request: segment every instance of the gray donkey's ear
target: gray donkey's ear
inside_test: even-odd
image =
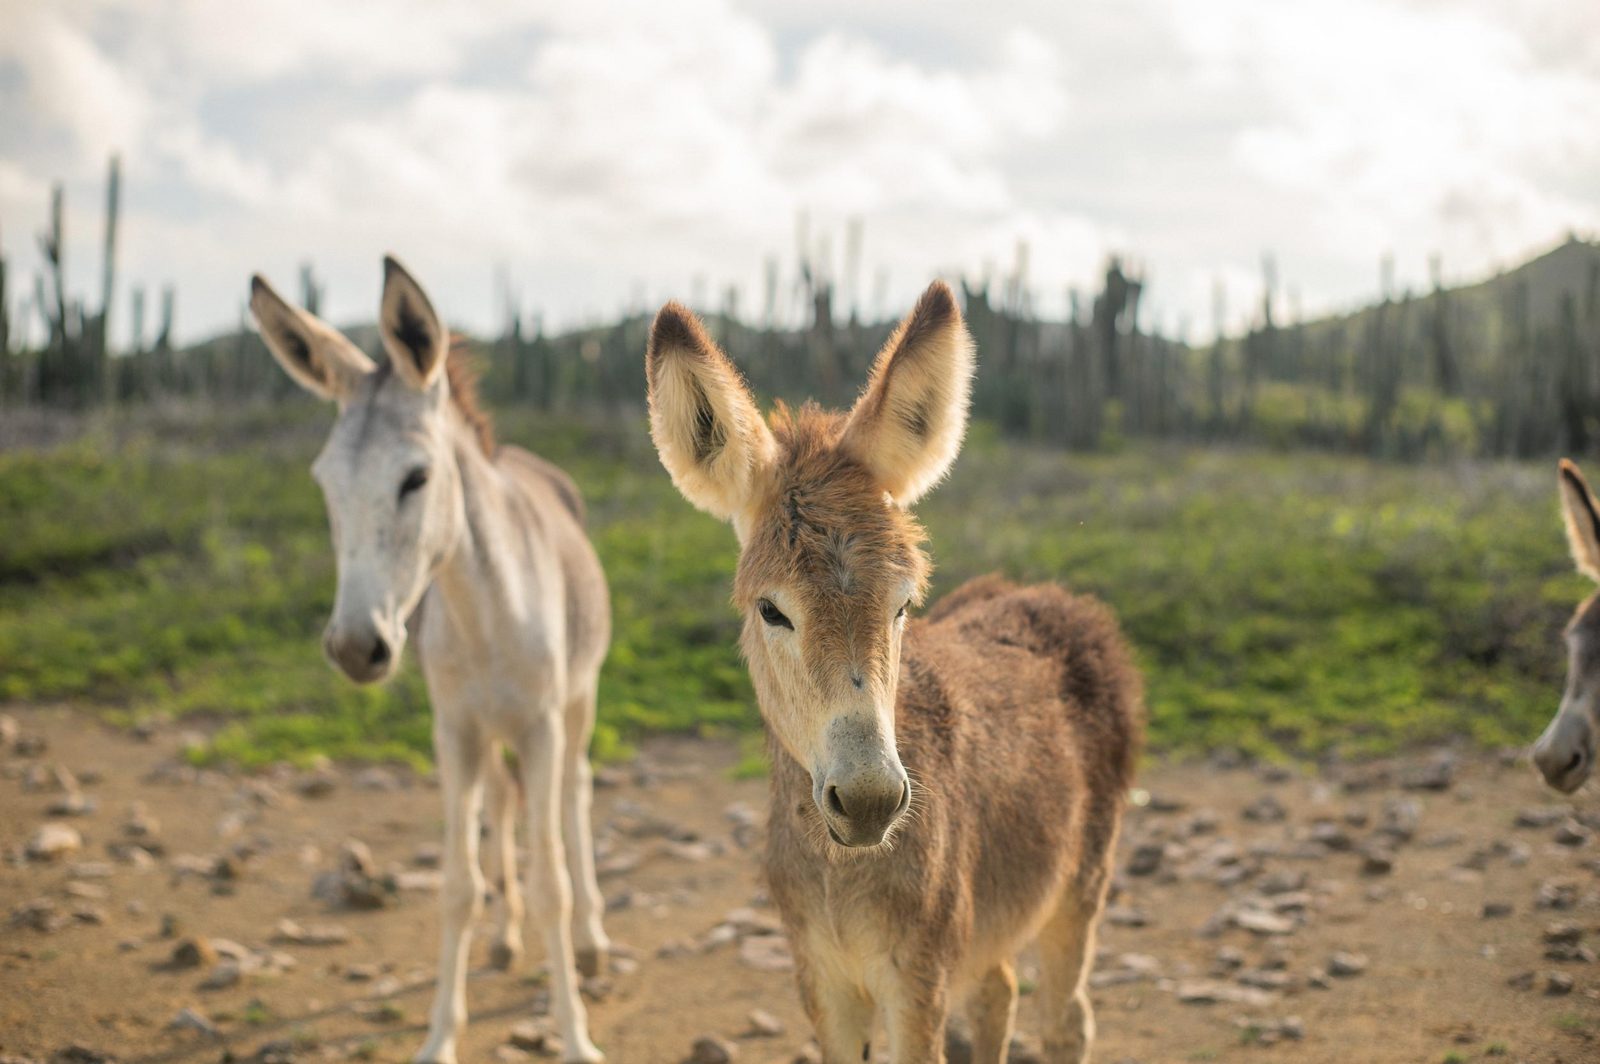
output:
[[[448,334],[421,286],[393,255],[384,258],[384,284],[379,321],[381,337],[391,360],[402,379],[418,390],[426,390],[439,379],[445,366],[449,343]]]
[[[322,398],[345,402],[361,378],[375,369],[374,363],[341,333],[310,313],[292,305],[282,298],[262,276],[258,274],[252,278],[250,308],[269,351],[290,376],[305,389]]]

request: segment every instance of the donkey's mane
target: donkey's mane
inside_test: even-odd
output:
[[[487,457],[494,458],[497,449],[492,418],[481,406],[478,387],[480,376],[478,368],[470,353],[467,339],[453,334],[446,362],[446,371],[451,398],[462,418],[473,431],[481,449]]]

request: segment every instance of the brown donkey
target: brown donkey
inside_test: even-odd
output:
[[[942,1062],[947,1013],[964,1005],[977,1062],[1003,1062],[1017,998],[1012,958],[1029,940],[1038,940],[1047,1060],[1084,1061],[1094,1031],[1085,982],[1124,800],[1142,734],[1141,684],[1112,614],[1102,604],[1049,585],[1020,588],[989,576],[949,593],[922,621],[906,617],[924,594],[930,567],[919,526],[905,509],[945,475],[964,434],[973,361],[971,342],[949,287],[935,282],[879,354],[863,396],[847,416],[807,406],[764,421],[738,374],[688,310],[669,302],[656,318],[647,355],[651,428],[661,459],[682,493],[696,506],[732,523],[742,546],[733,599],[744,615],[742,642],[768,729],[772,765],[767,877],[794,944],[801,994],[829,1064],[869,1060],[869,1041],[881,1013],[896,1064]]]

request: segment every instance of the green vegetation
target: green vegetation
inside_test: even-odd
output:
[[[1054,579],[1104,597],[1118,610],[1147,670],[1153,746],[1174,751],[1232,745],[1261,755],[1372,752],[1458,735],[1485,745],[1528,742],[1555,705],[1564,665],[1557,632],[1586,585],[1570,571],[1557,517],[1553,467],[1502,462],[1411,468],[1346,457],[1152,447],[1088,456],[1003,444],[979,425],[952,476],[921,508],[937,566],[934,595],[996,568],[1022,580]],[[326,411],[297,402],[203,417],[142,413],[98,427],[66,447],[0,453],[0,700],[85,702],[122,721],[167,714],[224,721],[208,756],[251,764],[312,755],[424,761],[431,747],[426,696],[415,667],[383,689],[354,688],[324,664],[317,644],[334,594],[333,566],[321,500],[306,470],[328,425]],[[502,438],[530,446],[572,471],[590,501],[590,525],[613,587],[616,639],[603,680],[597,753],[613,757],[631,738],[650,731],[750,731],[757,721],[728,595],[737,550],[731,532],[681,501],[657,462],[640,418],[602,425],[515,409],[499,414]]]

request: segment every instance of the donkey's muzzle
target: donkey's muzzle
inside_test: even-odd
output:
[[[1553,788],[1564,793],[1576,791],[1590,777],[1594,760],[1594,733],[1589,721],[1581,714],[1562,710],[1533,747],[1533,760],[1547,783]]]
[[[882,843],[890,829],[907,811],[910,801],[910,783],[903,769],[896,765],[892,771],[883,771],[887,766],[873,766],[869,770],[831,774],[821,788],[821,799],[818,804],[830,836],[837,844],[848,847],[870,847]]]
[[[386,678],[394,670],[395,648],[381,632],[368,628],[344,629],[330,626],[325,633],[323,643],[325,653],[329,660],[350,679],[358,683],[372,683]]]

